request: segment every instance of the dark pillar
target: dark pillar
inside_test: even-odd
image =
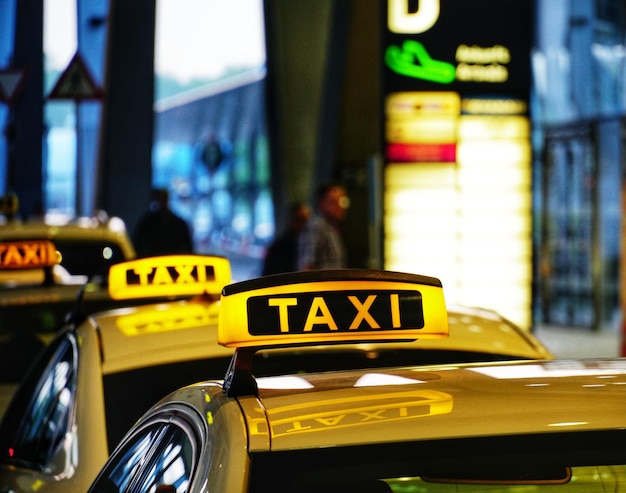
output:
[[[152,164],[154,75],[155,0],[112,0],[109,15],[109,30],[105,86],[99,170],[97,207],[104,209],[111,215],[122,217],[131,233],[141,213],[148,207],[152,173]]]
[[[8,149],[7,184],[7,191],[12,191],[18,194],[20,202],[20,213],[24,218],[40,212],[43,207],[42,143],[44,130],[43,117],[43,0],[26,2],[22,1],[16,2],[16,19],[15,42],[12,67],[27,70],[26,80],[20,95],[11,108],[6,132]]]
[[[77,172],[77,215],[91,215],[94,211],[98,184],[94,178],[97,170],[99,129],[102,111],[102,101],[87,100],[80,103],[77,113],[80,130],[77,147],[79,172]],[[108,2],[100,0],[77,0],[78,34],[78,45],[84,61],[98,87],[104,87],[105,58],[107,26]]]
[[[286,203],[296,200],[309,200],[313,189],[320,120],[328,45],[332,23],[334,4],[332,0],[273,0],[265,3],[266,31],[268,50],[268,82],[270,86],[270,133],[273,137],[273,174],[280,176],[282,183],[273,183],[275,198],[284,199],[285,203],[277,204],[276,216],[279,224],[284,217]]]

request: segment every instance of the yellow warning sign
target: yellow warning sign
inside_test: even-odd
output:
[[[65,70],[61,75],[48,97],[48,99],[71,99],[78,100],[101,99],[103,95],[103,91],[95,82],[82,58],[77,51]]]

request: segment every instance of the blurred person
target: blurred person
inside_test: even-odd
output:
[[[174,213],[169,206],[169,193],[167,189],[159,188],[152,191],[152,199],[149,210],[141,216],[136,227],[133,240],[138,257],[144,257],[171,254],[193,253],[193,242],[190,228],[186,221]]]
[[[311,213],[310,207],[306,204],[302,202],[294,202],[289,209],[289,215],[286,226],[282,233],[274,239],[268,248],[263,265],[261,275],[267,275],[288,272],[292,272],[298,270],[298,239],[300,234],[306,226],[309,220]]]
[[[345,248],[341,234],[341,226],[349,206],[349,199],[344,188],[340,184],[328,183],[318,187],[316,191],[316,213],[309,222],[307,227],[300,237],[299,247],[298,270],[328,269],[346,268],[346,255]]]

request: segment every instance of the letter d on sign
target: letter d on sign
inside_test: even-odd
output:
[[[418,11],[411,13],[408,8],[409,0],[388,0],[388,28],[390,32],[405,34],[416,34],[424,32],[431,28],[435,24],[439,17],[440,9],[440,0],[418,0]]]

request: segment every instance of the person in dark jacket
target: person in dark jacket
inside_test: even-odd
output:
[[[285,229],[270,245],[267,250],[262,269],[261,275],[267,275],[288,272],[292,272],[297,270],[298,252],[298,238],[300,233],[306,225],[310,217],[311,212],[309,206],[301,202],[297,202],[292,204],[289,210],[289,215]]]
[[[144,257],[171,254],[193,253],[193,244],[191,230],[187,222],[172,211],[169,206],[169,192],[165,189],[160,188],[152,190],[152,201],[149,209],[139,220],[133,236],[133,242],[138,257]]]
[[[341,224],[345,218],[350,201],[343,186],[333,183],[326,183],[319,186],[316,191],[316,200],[317,210],[308,223],[306,229],[300,234],[299,246],[298,270],[336,269],[345,268],[347,263],[346,253],[341,230]]]

